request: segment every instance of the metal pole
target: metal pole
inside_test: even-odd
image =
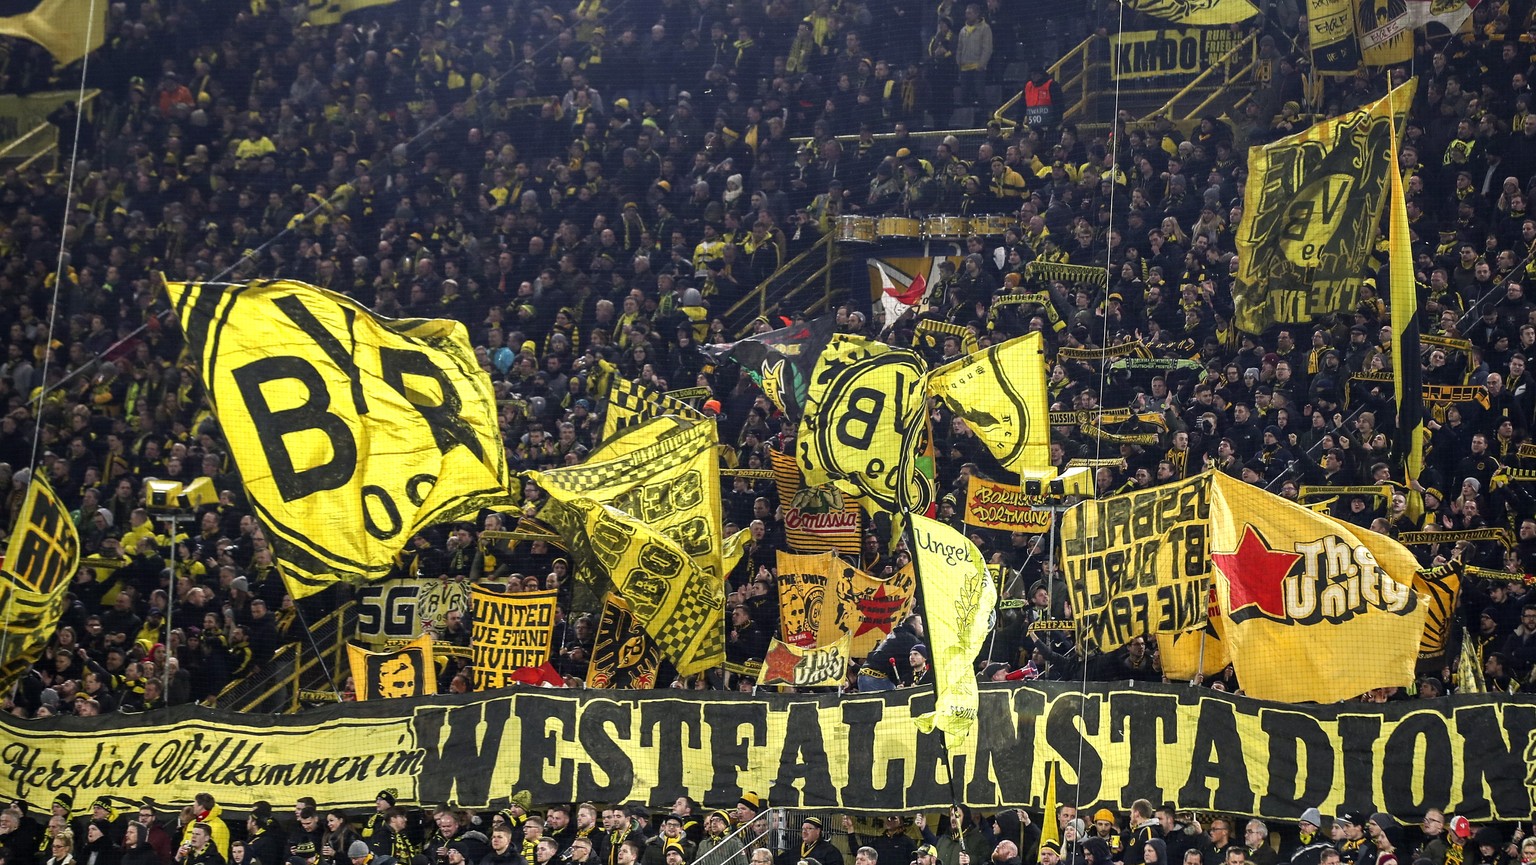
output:
[[[165,617],[165,644],[167,656],[164,663],[162,700],[169,706],[170,675],[170,663],[173,649],[171,645],[172,621],[172,611],[177,572],[176,538],[179,520],[178,515],[170,514],[169,519],[171,525],[170,564],[170,575],[168,580]]]

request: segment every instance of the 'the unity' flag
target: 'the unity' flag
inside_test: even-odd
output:
[[[1233,288],[1236,327],[1257,334],[1277,324],[1309,322],[1320,316],[1354,310],[1363,268],[1377,238],[1380,219],[1388,198],[1390,176],[1395,170],[1391,147],[1392,123],[1402,121],[1415,91],[1412,79],[1382,99],[1347,114],[1330,119],[1271,144],[1250,149],[1244,209],[1236,238],[1240,266]]]
[[[292,595],[307,597],[340,579],[378,580],[389,573],[394,555],[422,528],[504,502],[509,479],[492,386],[471,349],[464,324],[445,320],[382,318],[344,295],[288,280],[259,280],[244,284],[167,282],[168,292],[254,510],[264,526]]]
[[[849,670],[849,649],[851,637],[846,633],[826,646],[799,647],[772,638],[757,680],[758,685],[786,685],[800,687],[837,687],[845,683]]]
[[[705,353],[717,361],[730,360],[738,364],[776,406],[792,419],[799,419],[807,410],[808,388],[815,366],[834,335],[836,324],[835,316],[827,315],[810,322],[792,325],[727,344],[703,346]]]
[[[436,668],[433,647],[434,637],[427,633],[393,651],[373,652],[352,644],[346,646],[357,700],[407,698],[437,694]]]
[[[838,334],[816,364],[809,384],[805,415],[801,420],[797,445],[797,460],[807,484],[818,485],[837,480],[847,482],[859,495],[867,510],[924,512],[932,498],[932,488],[917,469],[919,438],[926,417],[923,381],[927,366],[914,351],[893,348],[869,339]]]
[[[635,689],[642,690],[654,688],[661,658],[658,648],[631,612],[620,595],[609,593],[594,636],[585,685],[592,688]]]
[[[981,553],[971,541],[947,525],[918,514],[908,514],[912,560],[924,600],[924,620],[929,647],[932,654],[936,697],[935,710],[913,720],[924,733],[936,728],[956,740],[965,740],[977,718],[978,694],[976,674],[973,664],[989,632],[998,596]]]
[[[928,379],[929,392],[940,397],[951,411],[960,416],[1005,469],[1016,472],[1026,469],[1050,470],[1048,408],[1043,337],[1037,332],[1006,341],[933,370]]]
[[[1258,11],[1249,0],[1128,0],[1127,8],[1154,17],[1180,24],[1204,26],[1219,26],[1243,22],[1257,15]]]
[[[80,562],[80,540],[67,506],[58,498],[41,474],[34,474],[29,484],[8,545],[0,578],[0,683],[0,691],[7,691],[39,658],[58,627],[68,588]]]
[[[558,590],[505,594],[474,586],[471,591],[472,622],[471,641],[475,690],[487,690],[510,686],[518,681],[515,674],[522,669],[539,667],[550,660],[552,638],[558,604]]]
[[[87,0],[21,0],[0,6],[0,35],[22,37],[42,45],[61,64],[70,64],[100,47],[105,39],[110,3],[102,0],[93,4]]]
[[[1393,539],[1317,513],[1221,473],[1207,473],[1212,481],[1210,554],[1224,628],[1223,637],[1245,692],[1256,699],[1328,703],[1352,698],[1374,688],[1406,685],[1413,680],[1427,606],[1413,588],[1418,564],[1410,552]]]
[[[781,550],[776,553],[776,586],[779,604],[780,638],[789,645],[803,648],[819,645],[838,634],[837,586],[845,565],[830,552],[811,554],[792,554]]]

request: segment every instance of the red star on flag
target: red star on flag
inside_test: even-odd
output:
[[[795,680],[795,669],[800,659],[788,646],[781,642],[775,641],[769,650],[764,660],[763,675],[761,681],[765,683],[782,682],[792,684]]]
[[[905,602],[905,598],[893,597],[886,594],[886,586],[882,583],[873,595],[856,599],[855,605],[860,615],[860,624],[853,637],[857,637],[872,630],[888,634],[892,628],[895,614]]]
[[[1292,568],[1302,557],[1298,554],[1272,550],[1251,524],[1245,526],[1243,535],[1235,551],[1228,553],[1212,553],[1212,561],[1228,581],[1230,606],[1233,613],[1252,605],[1259,613],[1280,621],[1286,618],[1282,584]]]

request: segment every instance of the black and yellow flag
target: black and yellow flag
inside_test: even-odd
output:
[[[654,418],[669,415],[700,421],[705,420],[705,415],[684,401],[660,392],[641,382],[615,375],[607,396],[602,441],[607,442],[619,432],[642,424]]]
[[[1393,450],[1404,469],[1409,487],[1418,482],[1424,470],[1424,412],[1418,292],[1403,183],[1400,170],[1390,170],[1389,221],[1388,241],[1393,373],[1397,416]],[[1398,165],[1398,139],[1395,128],[1389,125],[1392,166]],[[1410,492],[1414,514],[1422,512],[1422,501],[1417,492]]]
[[[1221,26],[1243,22],[1257,15],[1258,11],[1249,0],[1130,0],[1126,4],[1127,8],[1160,19],[1181,24],[1204,26]]]
[[[465,326],[448,320],[382,318],[343,295],[289,280],[258,280],[242,285],[170,282],[167,289],[254,509],[265,528],[291,593],[302,598],[341,580],[375,580],[389,573],[394,555],[422,528],[504,502],[509,479],[492,386],[470,347]]]
[[[0,35],[22,37],[42,45],[61,64],[67,65],[80,59],[103,44],[107,27],[110,3],[102,0],[93,3],[88,0],[21,0],[6,4],[0,17]]]
[[[868,511],[923,512],[932,500],[932,488],[917,470],[918,449],[926,415],[924,393],[925,364],[915,352],[890,347],[865,338],[837,334],[817,362],[808,387],[806,409],[800,425],[796,457],[806,482],[814,486],[843,480],[857,493]]]
[[[1415,572],[1414,588],[1426,602],[1426,615],[1425,624],[1419,647],[1419,661],[1441,658],[1445,656],[1457,608],[1462,580],[1462,567],[1461,562],[1453,561],[1444,566]]]
[[[825,639],[835,639],[839,632],[837,587],[844,565],[830,552],[811,554],[793,554],[782,551],[777,551],[776,586],[779,601],[780,637],[787,644],[803,648],[822,645]]]
[[[471,646],[473,653],[474,686],[476,690],[488,690],[511,686],[517,682],[515,675],[520,669],[539,667],[550,660],[553,634],[558,606],[558,590],[550,590],[507,594],[475,586],[471,590]]]
[[[928,392],[941,398],[947,407],[965,422],[1005,469],[1016,472],[1027,470],[1050,471],[1048,411],[1043,338],[1038,332],[1012,339],[933,370],[928,379]]]
[[[834,316],[827,315],[810,322],[795,324],[749,337],[729,344],[703,346],[706,355],[717,361],[732,360],[760,387],[771,402],[792,419],[798,419],[809,410],[807,406],[809,384],[818,361],[834,336],[836,321]]]
[[[1358,302],[1358,289],[1389,195],[1389,179],[1396,171],[1391,144],[1392,124],[1403,120],[1414,93],[1413,80],[1381,99],[1350,113],[1318,123],[1304,131],[1250,151],[1244,210],[1236,238],[1240,266],[1233,289],[1236,327],[1255,334],[1279,324],[1309,322],[1322,315],[1353,311]]]
[[[657,646],[631,612],[626,602],[618,594],[609,594],[595,633],[586,679],[587,688],[650,689],[656,687],[661,655]]]
[[[409,698],[437,694],[437,673],[433,648],[434,638],[428,633],[392,651],[374,652],[348,643],[348,656],[357,700]]]
[[[322,26],[340,23],[342,19],[347,13],[366,8],[389,5],[397,0],[305,0],[307,7],[307,22],[314,26]]]
[[[32,476],[0,570],[0,691],[6,691],[38,658],[57,629],[70,583],[81,559],[79,537],[66,505],[59,499],[40,475]]]

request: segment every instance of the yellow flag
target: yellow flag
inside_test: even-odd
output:
[[[1314,512],[1223,474],[1212,472],[1211,555],[1225,640],[1245,694],[1260,700],[1330,703],[1352,698],[1374,688],[1406,685],[1412,682],[1428,604],[1412,588],[1418,564],[1410,552],[1393,539]]]
[[[1050,470],[1048,409],[1043,342],[1040,333],[1030,333],[972,354],[934,370],[928,378],[929,392],[941,398],[950,410],[961,418],[1008,471]]]
[[[704,420],[705,416],[691,405],[654,389],[640,382],[620,377],[614,377],[607,396],[605,409],[602,442],[608,442],[619,432],[641,424],[654,418],[669,414],[695,420]]]
[[[1400,171],[1394,169],[1390,174],[1388,252],[1390,259],[1389,282],[1391,310],[1392,359],[1397,419],[1393,451],[1403,466],[1410,488],[1424,472],[1423,439],[1424,414],[1418,293],[1404,187]],[[1410,489],[1408,495],[1410,516],[1415,518],[1423,513],[1422,494]],[[1395,125],[1389,126],[1392,166],[1398,165],[1398,138]],[[1414,91],[1411,81],[1405,86],[1410,97]],[[1411,48],[1411,31],[1407,36]]]
[[[378,579],[389,573],[394,555],[422,528],[504,502],[509,480],[493,390],[470,347],[465,326],[448,320],[382,318],[343,295],[288,280],[258,280],[243,285],[168,282],[167,290],[255,512],[265,528],[291,593],[303,598],[341,579]]]
[[[475,690],[488,690],[506,687],[516,683],[515,675],[519,669],[538,667],[550,660],[552,638],[558,606],[558,592],[554,590],[512,593],[501,593],[474,585],[471,590],[473,670]]]
[[[6,690],[36,662],[58,627],[70,583],[80,563],[80,541],[66,505],[58,498],[41,475],[36,473],[29,484],[0,571],[0,690]]]
[[[1217,634],[1206,628],[1197,631],[1174,634],[1163,634],[1157,636],[1160,657],[1164,676],[1173,681],[1193,681],[1197,675],[1210,677],[1221,673],[1230,662],[1225,644]],[[1219,622],[1219,618],[1213,618],[1211,624]]]
[[[793,455],[770,449],[769,456],[780,503],[784,510],[783,522],[786,539],[792,549],[802,552],[829,550],[851,556],[860,555],[862,543],[860,509],[856,498],[846,495],[833,484],[810,486],[804,484],[797,464]]]
[[[305,0],[307,7],[307,22],[314,26],[322,26],[340,23],[342,19],[347,13],[364,8],[387,5],[396,2],[396,0]]]
[[[352,644],[346,646],[357,700],[405,698],[437,694],[436,670],[432,635],[425,634],[393,651],[372,652]]]
[[[808,386],[806,410],[800,424],[796,456],[806,483],[815,486],[842,479],[853,487],[872,511],[925,510],[932,497],[932,489],[917,470],[919,435],[926,417],[923,393],[924,362],[914,351],[893,348],[869,339],[838,334],[817,361]]]
[[[1154,17],[1176,23],[1204,26],[1219,26],[1243,22],[1257,15],[1258,11],[1249,0],[1129,0],[1126,5],[1129,9]]]
[[[1281,323],[1308,323],[1320,316],[1354,310],[1358,303],[1360,277],[1376,242],[1382,211],[1388,201],[1390,177],[1397,172],[1390,145],[1393,122],[1402,122],[1415,90],[1411,81],[1380,100],[1267,145],[1250,149],[1244,209],[1235,240],[1239,254],[1239,268],[1233,288],[1236,327],[1255,334]],[[1346,2],[1342,14],[1349,20],[1354,6]]]
[[[88,14],[93,6],[88,0],[34,0],[29,11],[0,16],[0,35],[21,37],[40,44],[52,54],[58,63],[66,65],[80,59],[103,44],[106,33],[110,3],[100,0],[94,4],[95,15]],[[12,8],[25,8],[28,4],[24,2],[11,4]]]
[[[786,685],[800,687],[836,687],[845,683],[849,669],[849,657],[850,635],[845,635],[826,646],[814,647],[797,647],[773,638],[757,678],[758,685]]]
[[[947,525],[915,513],[909,514],[912,561],[924,600],[924,620],[929,647],[932,654],[936,697],[935,710],[913,720],[924,733],[936,728],[951,737],[951,744],[968,736],[978,711],[978,689],[974,664],[989,633],[998,595],[982,555],[971,541]]]
[[[841,565],[842,576],[837,583],[836,613],[841,630],[851,635],[850,655],[856,658],[864,658],[909,614],[914,600],[915,582],[912,566],[910,562],[886,579],[877,578],[851,566]]]
[[[1419,656],[1421,660],[1441,657],[1445,655],[1450,633],[1450,629],[1456,611],[1462,578],[1461,563],[1453,562],[1445,566],[1416,572],[1414,584],[1416,591],[1427,599],[1426,623],[1419,647]]]
[[[778,594],[780,617],[780,638],[788,645],[803,648],[820,645],[824,639],[835,639],[839,632],[837,589],[843,565],[831,552],[801,555],[778,551],[776,555],[777,573],[775,584]]]
[[[661,653],[618,594],[609,594],[594,636],[586,683],[589,688],[649,689],[655,687]]]
[[[1464,630],[1461,648],[1455,676],[1457,694],[1466,694],[1485,693],[1487,689],[1484,677],[1483,660],[1470,633]]]
[[[1041,804],[1042,820],[1039,843],[1042,849],[1048,844],[1055,844],[1055,850],[1059,853],[1062,841],[1060,824],[1058,819],[1057,782],[1057,773],[1053,764],[1047,763],[1046,770],[1047,782],[1044,800]]]

